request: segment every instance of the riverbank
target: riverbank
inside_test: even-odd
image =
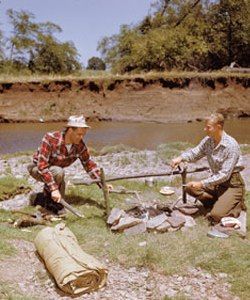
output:
[[[83,78],[65,78],[46,80],[0,81],[0,122],[46,122],[65,121],[69,115],[82,113],[90,120],[157,122],[163,123],[174,122],[187,122],[200,121],[209,113],[217,111],[222,113],[229,118],[241,118],[250,117],[249,87],[250,83],[249,75],[235,74],[208,73],[202,74],[197,73],[171,74],[158,73],[154,74],[148,74],[143,75],[117,76]]]

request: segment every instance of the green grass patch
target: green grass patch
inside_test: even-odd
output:
[[[136,78],[141,78],[145,80],[171,79],[180,78],[194,78],[215,79],[220,77],[231,78],[249,78],[250,76],[248,73],[242,73],[221,71],[205,72],[176,71],[171,71],[159,72],[153,71],[145,73],[145,72],[130,74],[123,74],[125,75],[117,74],[113,74],[108,71],[101,71],[85,70],[74,74],[66,75],[53,75],[31,74],[0,74],[0,83],[4,83],[27,82],[38,82],[49,83],[54,81],[77,80],[81,80],[85,79],[90,80],[104,81],[102,82],[113,80],[132,80]]]
[[[249,269],[250,271],[249,232],[246,239],[242,239],[237,236],[233,236],[227,239],[213,239],[206,236],[209,229],[207,222],[201,216],[196,219],[198,225],[184,232],[180,231],[162,234],[146,233],[134,236],[126,236],[122,234],[111,232],[110,228],[106,225],[104,201],[102,191],[96,186],[83,187],[78,186],[69,189],[67,192],[67,198],[69,202],[85,215],[85,218],[80,219],[69,213],[66,220],[66,224],[76,236],[83,250],[104,262],[107,258],[110,262],[122,264],[126,267],[134,266],[138,267],[147,266],[148,268],[167,275],[178,274],[182,275],[187,274],[188,267],[199,267],[213,274],[220,272],[226,273],[229,275],[227,279],[232,285],[232,292],[242,299],[248,299],[250,296]],[[9,248],[8,240],[18,238],[32,241],[38,232],[44,226],[38,226],[30,227],[31,233],[23,232],[19,229],[13,228],[6,224],[6,221],[13,216],[10,212],[0,211],[0,228],[1,242],[0,247],[2,256],[13,254],[13,249]],[[156,199],[167,202],[169,198],[160,195],[158,191],[166,182],[160,182],[152,188],[147,187],[143,182],[128,180],[114,183],[114,187],[121,185],[130,190],[139,190],[142,199],[152,200]],[[124,200],[130,195],[110,194],[111,207],[128,208]],[[247,205],[250,209],[250,192],[247,195]],[[140,247],[139,242],[146,241],[146,247]],[[250,223],[248,218],[248,228]]]
[[[179,155],[185,150],[188,148],[194,147],[193,146],[193,145],[189,143],[185,142],[171,142],[173,143],[162,144],[157,147],[157,150],[156,150],[160,158],[165,161],[169,160],[174,157]]]
[[[116,153],[127,152],[135,152],[139,151],[135,148],[131,147],[127,145],[121,144],[117,144],[119,145],[110,146],[106,146],[101,149],[99,153],[99,155],[104,155]]]
[[[6,154],[2,155],[2,159],[7,160],[7,159],[14,158],[22,156],[29,156],[29,157],[33,155],[34,151],[35,150],[28,150],[26,151],[21,151],[8,154]]]
[[[11,176],[5,176],[0,178],[0,201],[8,199],[18,194],[23,193],[30,190],[30,187],[27,181],[28,180],[16,178],[15,177],[10,175]]]
[[[250,145],[248,144],[241,144],[240,147],[242,155],[250,154]]]
[[[86,219],[78,220],[71,215],[67,221],[68,225],[77,237],[84,250],[98,257],[105,257],[112,261],[117,262],[126,266],[144,266],[167,275],[176,274],[186,274],[188,267],[199,267],[213,274],[220,272],[227,273],[234,293],[243,299],[249,298],[250,285],[248,279],[250,271],[249,234],[244,240],[237,236],[233,236],[228,239],[213,239],[206,236],[209,229],[207,222],[201,217],[196,218],[197,226],[185,232],[180,231],[169,233],[160,234],[146,233],[134,236],[126,236],[123,234],[112,233],[106,225],[104,217],[104,210],[98,205],[103,204],[102,193],[96,187],[94,193],[92,188],[84,188],[81,193],[78,187],[77,196],[82,198],[84,203],[88,199],[88,205],[83,208],[78,200],[78,208],[86,215]],[[121,184],[128,189],[141,191],[141,197],[151,190],[142,183],[131,181],[125,181]],[[110,194],[111,207],[127,208],[124,202],[127,195]],[[146,247],[139,247],[140,241],[147,241]],[[158,186],[153,188],[153,191],[157,192],[163,183],[159,183]],[[250,208],[250,193],[247,196],[247,204]],[[75,191],[71,190],[71,197],[74,198]],[[98,206],[91,202],[90,199],[97,202]],[[159,199],[166,200],[163,196],[159,196]],[[248,228],[250,224],[248,219]],[[91,193],[88,189],[92,189]]]

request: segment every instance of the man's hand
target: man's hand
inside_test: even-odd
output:
[[[172,159],[171,164],[170,162],[170,166],[174,169],[179,166],[179,165],[182,161],[182,157],[180,155],[179,157]]]
[[[201,181],[192,181],[188,183],[187,186],[188,187],[190,188],[201,189],[204,187]]]
[[[62,198],[60,193],[59,190],[55,190],[51,192],[51,197],[53,200],[54,201],[58,203],[59,201],[60,203],[61,198]]]
[[[114,185],[108,184],[107,185],[108,191],[112,191],[114,189],[113,186]]]

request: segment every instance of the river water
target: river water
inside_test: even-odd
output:
[[[150,123],[128,122],[94,122],[90,124],[91,128],[87,134],[85,140],[88,146],[98,149],[108,145],[112,145],[123,144],[135,147],[139,149],[155,149],[160,144],[171,142],[188,142],[194,144],[198,143],[200,139],[204,136],[203,127],[203,123],[198,122],[190,123],[170,123],[166,124]],[[44,134],[48,131],[60,130],[65,124],[63,123],[18,123],[14,124],[0,124],[0,154],[13,153],[19,151],[33,150],[37,148]],[[237,140],[241,144],[250,144],[250,119],[243,119],[241,120],[226,120],[225,130]]]

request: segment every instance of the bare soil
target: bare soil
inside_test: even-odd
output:
[[[0,122],[21,122],[60,121],[67,119],[69,115],[83,113],[88,119],[95,120],[145,121],[166,123],[180,121],[190,122],[204,118],[208,113],[218,111],[229,117],[250,117],[250,94],[249,90],[250,79],[237,77],[199,78],[180,78],[166,79],[162,78],[154,79],[146,79],[138,77],[133,79],[85,80],[67,80],[44,82],[32,82],[0,83]]]

